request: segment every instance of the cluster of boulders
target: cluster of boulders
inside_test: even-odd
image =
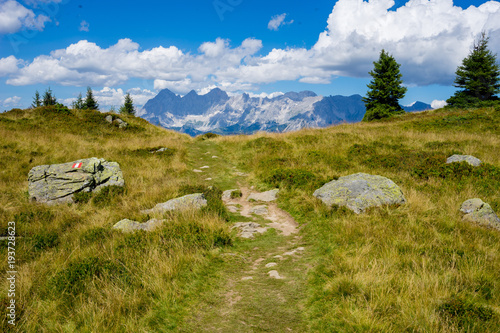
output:
[[[111,124],[115,124],[121,129],[128,127],[128,123],[124,121],[118,117],[111,115],[107,115],[105,118],[106,122],[110,123]]]
[[[401,205],[406,203],[405,198],[400,188],[391,180],[381,176],[371,175],[363,173],[358,173],[349,176],[341,177],[337,180],[332,181],[315,191],[313,195],[319,199],[327,206],[344,206],[358,214],[362,213],[371,207],[386,205]],[[483,202],[480,198],[466,200],[461,207],[461,212],[464,213],[463,219],[466,221],[479,223],[479,224],[500,230],[500,220],[489,204]],[[475,157],[470,155],[453,155],[447,159],[446,163],[465,162],[475,167],[480,166],[482,161]]]

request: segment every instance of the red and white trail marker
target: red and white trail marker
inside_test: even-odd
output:
[[[74,163],[72,167],[74,169],[79,169],[81,168],[83,163],[81,162],[77,163]]]

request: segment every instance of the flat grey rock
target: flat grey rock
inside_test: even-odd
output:
[[[268,274],[271,278],[278,279],[283,279],[283,277],[277,272],[279,271],[273,270],[271,271],[269,271]]]
[[[250,208],[250,212],[252,214],[254,214],[262,216],[263,215],[267,215],[268,213],[268,209],[266,205],[261,205]]]
[[[163,224],[167,220],[161,220],[153,219],[143,223],[127,219],[125,219],[116,223],[113,227],[113,229],[119,230],[125,233],[128,233],[140,230],[147,231],[149,232],[154,230]]]
[[[446,164],[447,163],[448,164],[456,162],[466,162],[471,165],[476,167],[481,165],[482,161],[475,157],[470,155],[452,155],[451,157],[447,158]]]
[[[279,189],[274,189],[272,190],[260,193],[254,193],[250,195],[247,199],[247,201],[253,201],[251,200],[257,201],[268,202],[275,201],[279,192]]]
[[[198,193],[196,194],[192,194],[170,200],[166,202],[157,204],[154,208],[146,210],[142,210],[141,213],[145,214],[162,213],[169,211],[175,211],[191,209],[200,209],[207,205],[207,201],[202,193]]]
[[[341,177],[337,180],[332,181],[315,191],[313,195],[319,199],[326,205],[330,207],[334,205],[340,206],[344,206],[358,214],[363,213],[367,208],[385,205],[400,204],[405,204],[406,200],[400,188],[391,180],[385,177],[361,173],[357,173],[349,176]]]
[[[462,205],[460,211],[465,214],[462,219],[469,222],[474,222],[490,228],[493,228],[500,231],[500,219],[493,210],[489,204],[484,202],[478,198],[474,198],[465,201]]]
[[[240,233],[238,237],[245,238],[254,238],[255,233],[259,233],[262,234],[266,232],[268,228],[262,227],[257,223],[251,222],[238,222],[233,225],[232,229],[238,229]]]

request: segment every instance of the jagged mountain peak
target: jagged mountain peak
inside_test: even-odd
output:
[[[296,130],[306,127],[322,127],[345,122],[360,122],[365,113],[365,107],[361,95],[343,96],[319,96],[312,91],[290,92],[274,97],[252,97],[247,93],[229,96],[226,92],[217,87],[204,95],[199,95],[193,90],[181,98],[167,89],[162,90],[156,97],[148,101],[142,110],[141,116],[153,123],[172,129],[193,135],[209,132],[213,132],[221,134],[247,134],[259,131],[287,131]]]

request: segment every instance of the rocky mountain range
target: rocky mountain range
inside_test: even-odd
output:
[[[179,96],[167,89],[161,90],[158,95],[147,102],[137,115],[154,124],[185,133],[193,136],[209,132],[221,134],[250,134],[257,131],[284,132],[296,130],[309,127],[318,128],[346,122],[351,123],[361,121],[366,111],[361,95],[343,96],[319,96],[310,91],[290,92],[273,97],[252,97],[246,93],[230,96],[221,89],[215,88],[206,94],[200,95],[193,91],[184,96]],[[420,102],[416,102],[406,111],[418,111],[432,109],[430,105]]]

